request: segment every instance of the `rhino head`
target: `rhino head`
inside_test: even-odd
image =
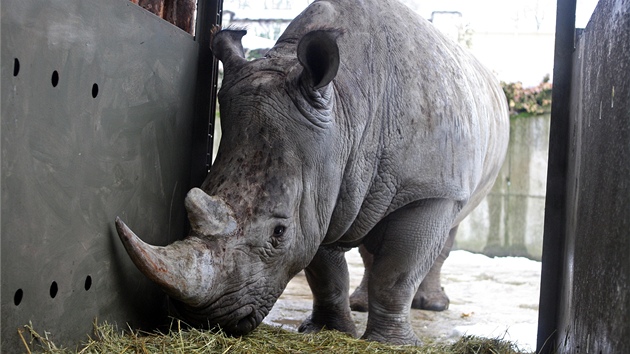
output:
[[[231,334],[245,334],[256,328],[267,314],[292,277],[309,264],[325,236],[338,193],[341,173],[331,160],[334,149],[334,89],[331,82],[336,75],[339,64],[339,53],[336,41],[337,34],[330,31],[313,31],[302,36],[299,41],[288,39],[272,50],[267,57],[252,61],[244,59],[241,39],[245,31],[224,30],[215,34],[212,44],[213,53],[224,65],[224,80],[219,95],[223,135],[216,162],[201,188],[193,188],[184,200],[192,230],[186,238],[164,247],[157,247],[144,243],[120,219],[116,220],[117,231],[131,259],[143,274],[159,285],[174,301],[178,314],[191,324],[202,326],[219,326]]]

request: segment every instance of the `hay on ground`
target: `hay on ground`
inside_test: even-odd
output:
[[[455,344],[429,343],[421,347],[405,346],[396,346],[356,339],[336,331],[324,331],[314,334],[302,334],[288,331],[281,328],[263,324],[250,334],[242,337],[231,337],[219,331],[203,331],[193,328],[187,328],[180,321],[176,321],[169,333],[150,333],[134,330],[120,331],[113,325],[106,323],[95,325],[94,338],[90,337],[82,346],[74,350],[56,346],[49,338],[49,333],[45,332],[43,336],[37,333],[31,325],[25,327],[26,331],[20,331],[27,353],[68,354],[123,353],[128,354],[165,353],[181,354],[196,353],[219,353],[223,354],[250,353],[258,354],[269,353],[315,353],[324,352],[344,354],[357,353],[365,353],[478,354],[524,354],[514,344],[502,339],[489,339],[470,336],[463,337]]]

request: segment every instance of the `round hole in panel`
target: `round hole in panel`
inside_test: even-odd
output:
[[[95,98],[97,97],[99,88],[98,87],[98,86],[95,82],[92,87],[92,97]]]
[[[55,298],[57,294],[58,290],[58,286],[56,282],[57,281],[53,281],[50,287],[50,292],[49,290],[50,296],[51,298]]]
[[[18,58],[14,58],[14,62],[13,75],[15,78],[18,74],[20,69],[20,64]]]
[[[55,70],[52,75],[51,82],[53,87],[56,87],[58,85],[59,79],[59,75],[57,71]]]
[[[15,292],[14,297],[14,302],[15,306],[18,306],[21,302],[23,298],[23,290],[21,289],[19,289]]]
[[[84,287],[85,290],[87,291],[91,288],[92,284],[92,279],[90,275],[88,275],[85,280]]]

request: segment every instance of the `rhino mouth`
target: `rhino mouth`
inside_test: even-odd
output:
[[[256,311],[252,308],[250,308],[249,313],[237,321],[235,325],[230,329],[228,329],[229,332],[234,334],[241,335],[247,334],[253,331],[262,321],[262,317],[256,315]]]
[[[219,327],[229,335],[240,336],[248,334],[257,328],[260,324],[265,316],[257,312],[252,305],[229,314],[216,321],[218,327]]]
[[[257,309],[252,305],[247,305],[239,309],[228,312],[220,311],[224,314],[217,316],[207,314],[215,312],[202,309],[193,308],[181,302],[171,299],[173,305],[173,315],[182,319],[189,324],[195,327],[206,329],[221,329],[227,334],[235,336],[240,336],[245,335],[253,331],[259,326],[269,310],[265,307]]]

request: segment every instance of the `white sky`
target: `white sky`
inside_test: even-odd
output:
[[[465,22],[469,22],[476,31],[507,31],[536,29],[536,24],[540,21],[540,31],[553,32],[555,27],[556,5],[556,0],[400,0],[428,19],[433,11],[458,11],[462,13]],[[235,9],[262,10],[269,9],[292,9],[297,13],[308,5],[313,0],[224,0],[224,10]],[[584,28],[598,0],[577,0],[576,28]]]
[[[553,69],[554,38],[557,0],[400,0],[425,18],[430,19],[433,11],[455,11],[461,13],[461,21],[456,21],[473,32],[470,49],[476,57],[504,82],[522,82],[525,87],[537,86],[545,75],[551,76]],[[248,16],[274,18],[292,18],[301,12],[313,0],[224,0],[224,10],[234,11],[237,17]],[[576,28],[585,28],[598,0],[576,0]],[[434,22],[437,28],[445,32],[451,38],[457,40],[457,28],[452,21],[453,16],[439,16]],[[273,44],[259,44],[255,41],[270,41],[253,36],[245,36],[243,42],[252,41],[248,47],[268,47]]]
[[[542,24],[540,30],[553,32],[555,28],[556,6],[556,0],[437,0],[401,0],[425,17],[430,17],[432,11],[457,11],[461,12],[466,21],[470,22],[475,30],[510,31],[517,27],[524,29],[536,29],[536,17]],[[576,27],[584,28],[598,1],[599,0],[577,0],[576,9]]]

